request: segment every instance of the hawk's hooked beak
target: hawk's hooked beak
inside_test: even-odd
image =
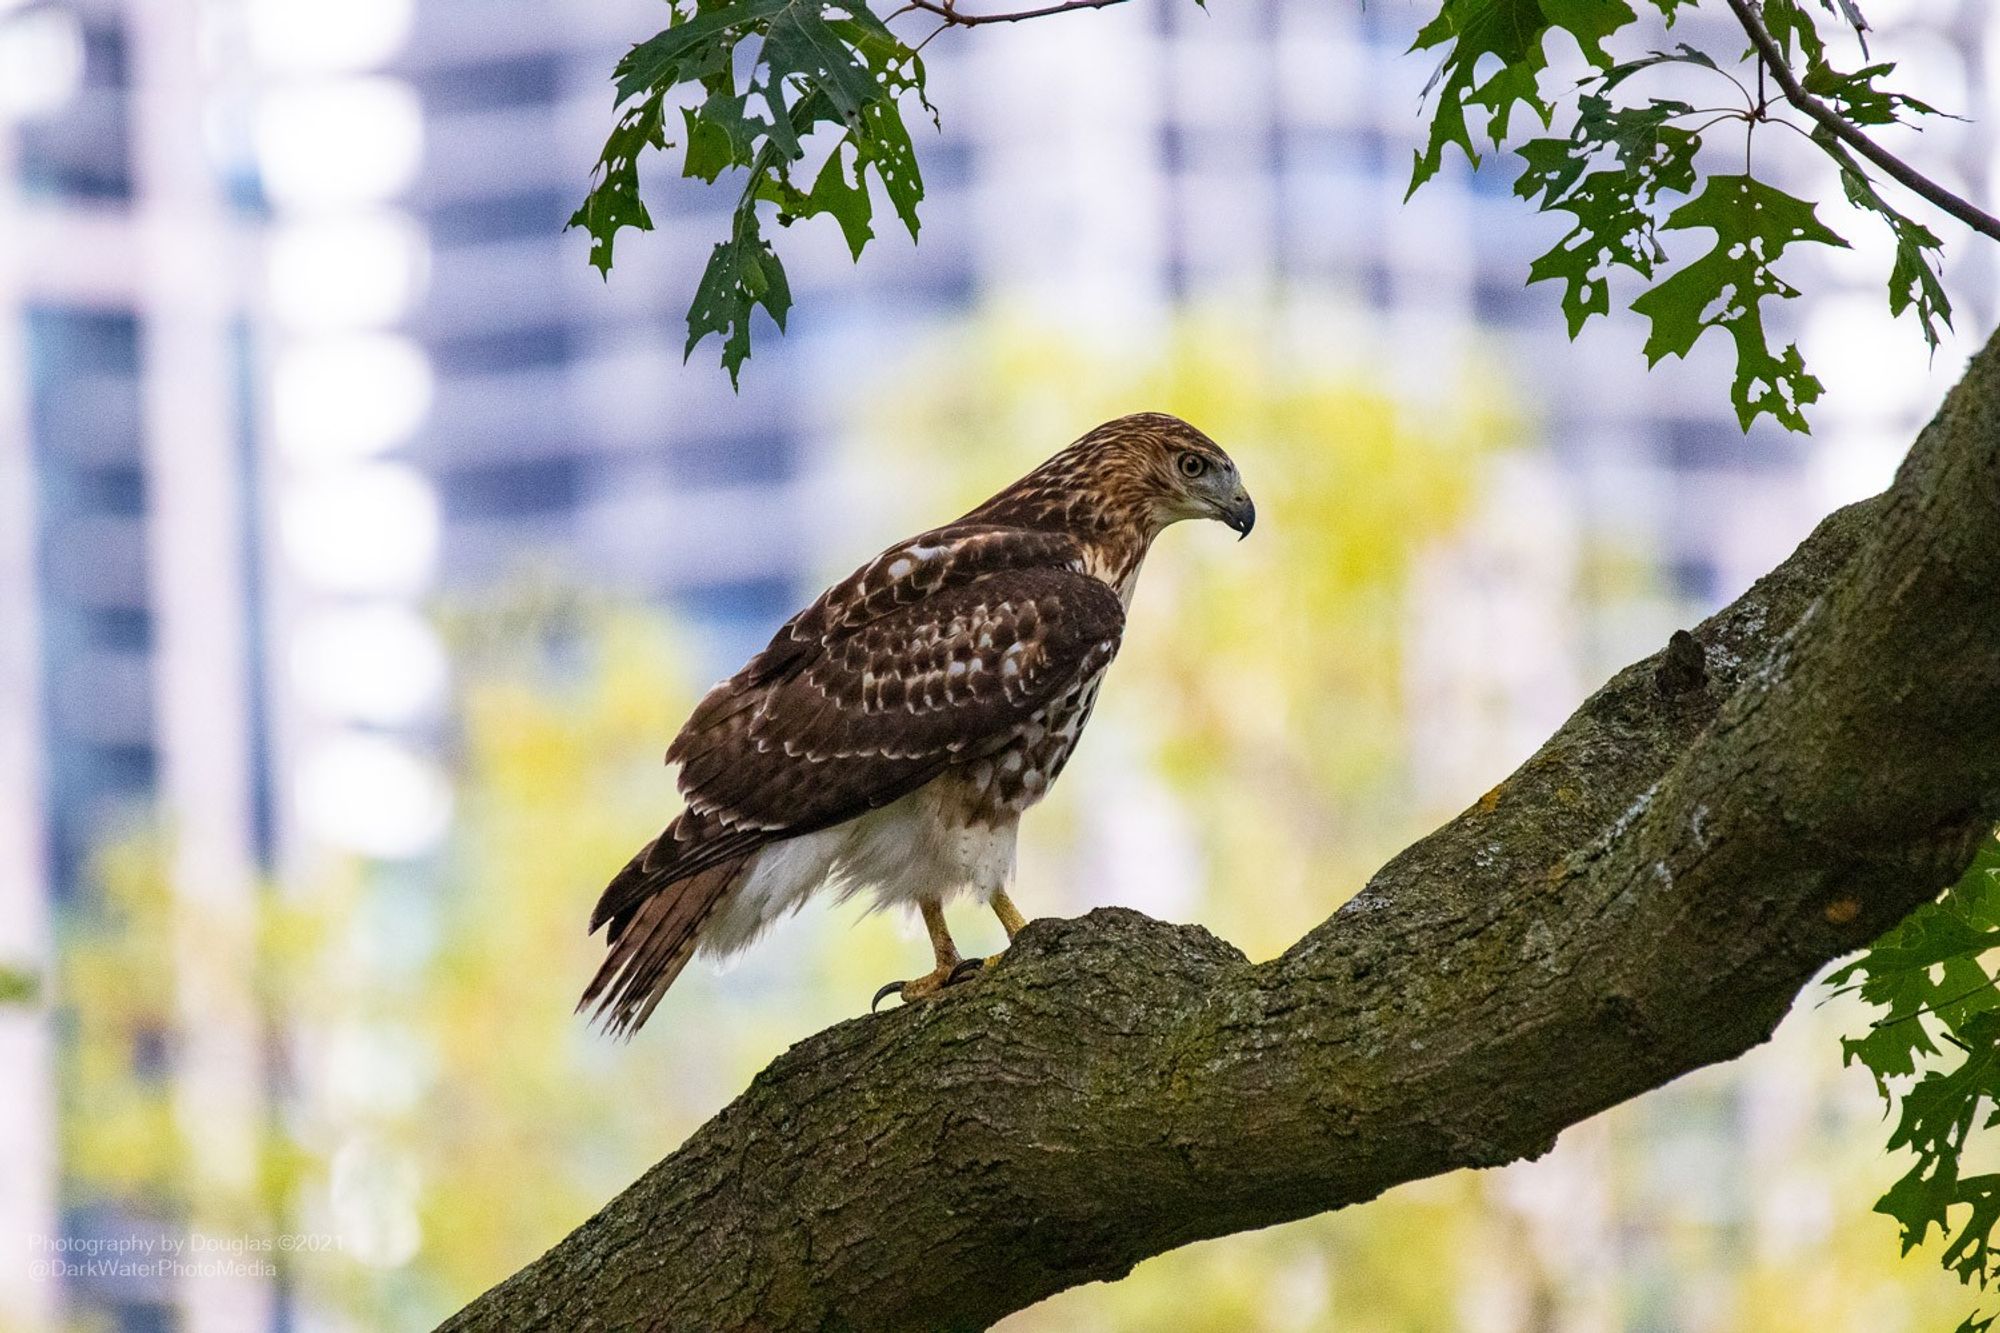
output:
[[[1255,524],[1256,514],[1254,503],[1246,492],[1239,492],[1218,517],[1225,525],[1239,533],[1239,540],[1248,536]]]

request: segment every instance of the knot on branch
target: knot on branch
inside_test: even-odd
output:
[[[1701,644],[1689,631],[1683,629],[1674,631],[1654,673],[1654,684],[1660,695],[1670,699],[1702,689],[1708,684],[1705,653]]]
[[[1095,908],[1078,918],[1047,918],[1030,921],[1004,955],[1010,966],[1044,958],[1072,967],[1095,962],[1115,962],[1126,966],[1144,963],[1177,971],[1247,965],[1244,953],[1200,925],[1168,923],[1129,908],[1111,906]]]
[[[821,1041],[857,1028],[887,1048],[963,1036],[969,1049],[983,1047],[996,1027],[1019,1033],[1039,1024],[1072,1034],[1102,1022],[1135,1037],[1142,1032],[1162,1038],[1184,1010],[1189,994],[1215,993],[1223,977],[1248,970],[1243,953],[1201,926],[1166,923],[1129,908],[1099,907],[1078,918],[1043,918],[1029,922],[992,966],[972,980],[918,1004],[859,1018],[794,1047],[794,1055],[809,1056]]]

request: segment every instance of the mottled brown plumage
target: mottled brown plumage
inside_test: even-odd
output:
[[[967,890],[986,895],[1012,931],[1020,920],[1006,896],[1018,816],[1046,793],[1073,750],[1119,642],[1132,587],[1153,537],[1178,518],[1216,517],[1247,533],[1255,513],[1228,457],[1195,428],[1164,414],[1136,414],[1099,427],[961,519],[890,547],[794,616],[743,669],[708,692],[668,750],[687,808],[607,886],[590,924],[609,927],[610,952],[581,1000],[616,1032],[641,1025],[697,947],[722,953],[745,946],[768,922],[829,882],[845,895],[870,886],[881,902],[914,901],[923,911],[939,956],[932,976],[901,986],[907,999],[938,989],[958,960],[940,915],[943,898]]]

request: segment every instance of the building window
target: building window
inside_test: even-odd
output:
[[[674,478],[683,487],[753,483],[775,483],[791,477],[795,471],[794,441],[773,422],[764,429],[728,435],[708,435],[677,441],[674,450]]]
[[[449,375],[497,374],[552,367],[565,364],[575,357],[572,332],[566,325],[550,324],[439,339],[430,345],[433,361],[439,372]]]
[[[540,188],[437,204],[428,210],[427,218],[433,242],[440,248],[497,242],[533,237],[553,238],[561,232],[583,198],[581,189]]]
[[[428,114],[447,114],[487,111],[527,105],[546,104],[557,100],[561,93],[563,62],[553,54],[533,54],[439,68],[422,75],[419,86]]]
[[[448,517],[453,520],[520,518],[572,511],[580,502],[583,489],[583,460],[571,457],[519,461],[452,470],[439,476],[440,491]]]
[[[25,121],[18,129],[19,181],[27,194],[91,201],[125,200],[132,195],[131,143],[127,120],[129,109],[127,56],[123,30],[114,24],[90,21],[83,26],[84,65],[81,88],[65,106],[49,116]]]
[[[44,746],[47,757],[48,834],[55,891],[63,898],[73,894],[107,822],[151,799],[157,759],[148,743],[94,737],[62,703],[81,695],[93,701],[93,717],[147,718],[151,714],[150,672],[130,666],[151,650],[151,621],[145,606],[142,541],[147,498],[138,417],[139,324],[131,313],[42,308],[30,310],[26,319],[31,424],[35,438]],[[82,404],[120,404],[119,410],[85,410]]]

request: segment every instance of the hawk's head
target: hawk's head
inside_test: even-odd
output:
[[[1255,507],[1231,458],[1203,432],[1179,418],[1163,413],[1139,413],[1109,421],[1084,436],[1051,463],[1069,462],[1075,483],[1097,488],[1112,509],[1126,509],[1155,531],[1185,518],[1213,518],[1247,537],[1255,521]]]

